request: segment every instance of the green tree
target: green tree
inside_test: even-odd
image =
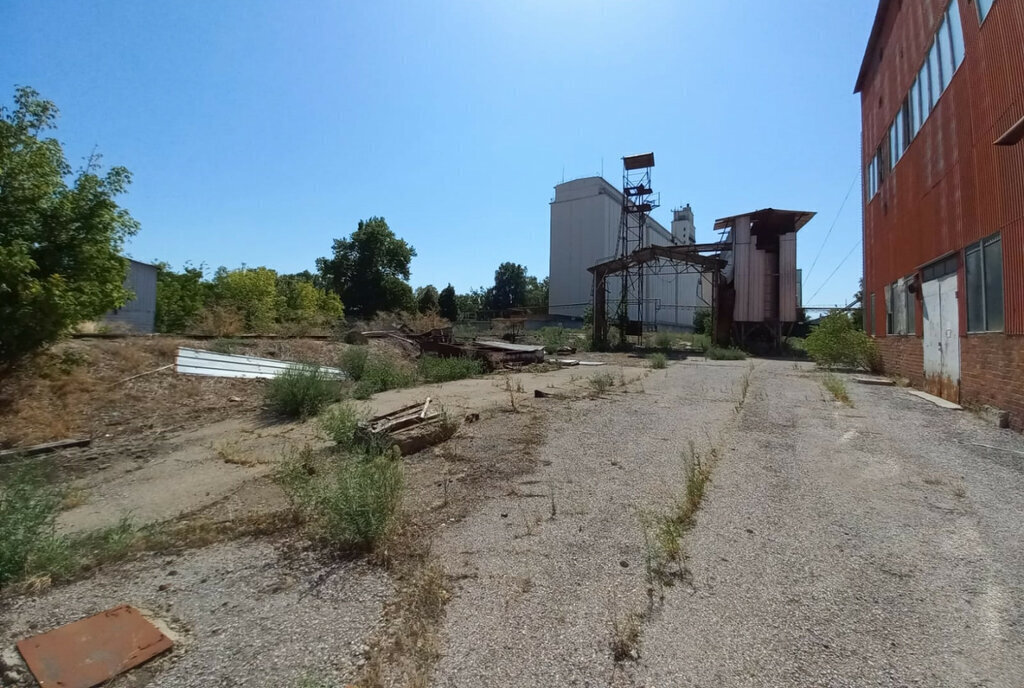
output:
[[[343,317],[345,311],[338,295],[316,287],[312,273],[306,272],[289,275],[281,275],[277,277],[277,286],[279,310],[277,319],[282,322],[298,323],[311,326],[328,325]]]
[[[417,289],[416,296],[417,309],[419,313],[437,312],[439,309],[439,295],[437,289],[432,285],[426,285],[428,286]]]
[[[488,289],[487,306],[490,310],[497,311],[526,306],[527,286],[526,267],[510,262],[504,262],[496,269],[494,286]]]
[[[545,277],[542,281],[533,276],[527,276],[526,297],[525,304],[535,312],[547,312],[549,303],[549,278]]]
[[[246,331],[253,332],[265,332],[272,328],[280,308],[280,303],[277,290],[277,273],[273,270],[265,267],[251,268],[243,267],[232,271],[222,267],[217,270],[212,285],[212,300],[217,305],[235,311],[242,317]]]
[[[203,280],[203,269],[186,263],[181,273],[175,272],[166,262],[156,262],[157,271],[157,281],[155,327],[158,332],[167,333],[182,333],[193,323],[205,304],[209,293],[209,285]]]
[[[13,110],[0,107],[0,324],[0,364],[10,364],[55,340],[78,322],[98,318],[108,311],[124,304],[131,294],[123,288],[128,262],[120,255],[125,238],[138,232],[138,223],[113,200],[126,191],[132,177],[127,169],[115,166],[100,176],[99,157],[93,154],[83,169],[74,175],[56,138],[43,138],[44,132],[54,129],[59,109],[29,87],[16,88]]]
[[[324,284],[339,295],[351,315],[368,320],[381,311],[410,310],[413,306],[413,293],[408,283],[411,259],[416,255],[415,249],[392,232],[383,217],[373,217],[368,220],[360,221],[356,230],[348,239],[335,239],[333,243],[333,257],[317,259],[317,267]]]
[[[486,308],[488,296],[488,290],[482,286],[465,293],[456,295],[456,302],[458,315],[463,319],[472,320],[477,320],[480,316],[480,312]]]
[[[821,320],[804,341],[808,353],[818,364],[824,367],[842,366],[876,368],[878,359],[874,342],[861,330],[856,329],[852,320],[848,314],[840,310],[833,310]]]
[[[459,307],[456,293],[454,288],[450,283],[439,293],[438,302],[439,314],[444,318],[454,323],[458,320],[459,314]]]

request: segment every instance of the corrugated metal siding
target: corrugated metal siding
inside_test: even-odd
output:
[[[785,322],[796,322],[797,318],[798,295],[797,282],[797,250],[796,233],[780,236],[779,265],[780,276],[779,281],[780,288],[779,301],[779,318]]]
[[[965,40],[965,60],[914,141],[864,211],[865,293],[882,293],[884,285],[912,273],[920,265],[1002,230],[1003,234],[1005,332],[1024,335],[1024,233],[1020,222],[1024,215],[1024,144],[998,148],[991,143],[1024,115],[1024,1],[996,0],[985,23],[980,27],[975,2],[958,1]],[[866,166],[891,123],[918,71],[949,0],[925,0],[892,4],[878,45],[882,56],[866,79],[862,91],[862,169]],[[873,316],[877,333],[884,333],[885,314],[881,308]],[[961,332],[966,333],[966,300],[960,299]]]
[[[157,279],[157,267],[129,259],[129,268],[123,286],[135,295],[122,307],[108,313],[104,316],[104,321],[110,323],[119,323],[127,326],[134,331],[142,333],[150,333],[154,332]]]

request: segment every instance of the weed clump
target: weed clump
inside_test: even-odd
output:
[[[345,401],[330,407],[320,418],[320,428],[335,444],[344,447],[351,447],[355,443],[359,429],[360,422],[364,420],[363,415],[351,402]]]
[[[675,342],[676,338],[672,333],[666,332],[659,332],[655,335],[654,340],[655,346],[660,349],[667,350],[671,349]]]
[[[313,536],[332,547],[345,550],[368,551],[384,539],[392,530],[404,491],[404,477],[401,461],[394,453],[358,453],[341,457],[334,455],[327,461],[317,461],[311,450],[307,449],[285,463],[278,477],[293,505],[302,517]]]
[[[55,522],[63,496],[58,488],[49,484],[43,469],[38,466],[24,466],[6,478],[0,488],[0,587],[20,578],[46,572],[67,573],[73,566],[70,544],[67,538],[55,534]]]
[[[415,371],[402,362],[392,357],[374,353],[368,356],[365,363],[359,380],[353,390],[352,395],[358,399],[367,399],[374,394],[392,389],[410,387],[416,384],[417,378]]]
[[[666,355],[662,353],[654,353],[647,357],[650,367],[654,369],[666,369],[668,362]]]
[[[833,396],[836,400],[844,404],[852,406],[852,403],[848,394],[844,381],[840,378],[830,373],[828,373],[823,376],[822,382],[824,386]]]
[[[481,361],[462,357],[449,357],[445,358],[434,356],[422,356],[419,361],[418,370],[421,377],[427,382],[436,383],[458,380],[479,375],[485,371]]]
[[[546,327],[539,330],[539,335],[544,346],[546,354],[554,354],[560,349],[569,346],[569,335],[561,325],[554,327]]]
[[[739,349],[730,347],[727,348],[723,347],[710,346],[706,348],[705,357],[711,360],[744,360],[746,357],[746,353]]]
[[[339,360],[339,366],[346,374],[350,380],[357,382],[362,379],[366,366],[367,361],[369,356],[369,352],[366,346],[353,345],[346,348],[342,353]]]
[[[605,392],[615,384],[615,379],[610,373],[602,373],[591,376],[588,380],[588,382],[597,394],[602,394]]]
[[[266,388],[266,400],[269,406],[274,412],[287,417],[304,419],[316,415],[328,404],[340,398],[340,386],[338,380],[318,366],[301,365],[290,368],[277,377],[270,380]]]

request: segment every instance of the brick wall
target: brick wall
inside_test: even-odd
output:
[[[983,334],[961,337],[961,402],[967,404],[988,404],[1010,413],[1010,424],[1013,429],[1024,432],[1024,337],[1000,334]]]
[[[915,336],[891,336],[881,337],[875,339],[882,361],[884,373],[898,375],[908,378],[913,386],[920,388],[924,387],[923,362],[923,349],[922,338]]]

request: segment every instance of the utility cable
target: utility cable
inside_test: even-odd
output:
[[[861,173],[858,171],[853,180],[829,229],[817,253],[812,262],[811,266],[808,270],[807,275],[803,278],[806,282],[809,278],[835,226],[856,183]]]
[[[812,302],[817,295],[845,263],[853,254],[856,249],[861,245],[861,240],[858,241],[849,252],[823,283],[808,300]]]

